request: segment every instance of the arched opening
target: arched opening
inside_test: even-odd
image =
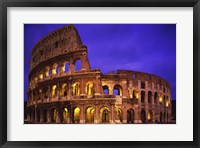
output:
[[[152,102],[152,92],[150,90],[148,93],[148,103],[151,104]]]
[[[135,117],[134,110],[130,108],[131,109],[127,110],[127,123],[134,123]]]
[[[39,79],[42,80],[43,80],[43,71],[41,70],[39,75]]]
[[[48,97],[48,87],[44,87],[43,90],[44,94],[44,98],[47,99]]]
[[[100,109],[100,118],[102,123],[109,123],[109,109],[106,107],[104,107]]]
[[[46,67],[45,76],[48,77],[50,76],[50,67],[48,66]]]
[[[53,99],[56,95],[57,90],[57,86],[55,85],[53,85],[52,88],[52,93],[51,91],[52,97]]]
[[[75,96],[79,96],[80,94],[80,83],[78,82],[74,83],[72,85],[72,95]]]
[[[67,95],[67,85],[68,84],[64,83],[61,85],[60,96],[62,97],[66,97]]]
[[[56,109],[52,109],[51,112],[51,122],[54,123],[56,122],[57,114],[57,110]]]
[[[141,82],[141,89],[145,89],[145,82]]]
[[[43,122],[45,122],[46,124],[47,120],[47,109],[43,109],[43,113],[42,111],[43,117]]]
[[[159,103],[162,104],[163,100],[162,96],[160,95],[159,99]]]
[[[141,114],[141,119],[142,123],[146,123],[146,113],[144,109],[142,109]]]
[[[148,122],[151,123],[152,123],[153,119],[153,114],[151,110],[149,110],[148,112],[147,119],[148,117]]]
[[[138,92],[135,90],[133,90],[132,95],[133,100],[134,99],[138,99]]]
[[[162,118],[162,112],[160,112],[160,122],[161,124],[163,119]]]
[[[37,112],[37,117],[36,115],[37,119],[36,122],[39,123],[40,121],[40,110],[37,110],[36,114]]]
[[[141,91],[141,103],[144,103],[145,101],[145,91]]]
[[[104,94],[109,94],[109,87],[106,85],[104,85],[103,88]]]
[[[115,95],[122,96],[122,87],[121,86],[117,84],[117,85],[114,86],[113,91],[114,96]]]
[[[68,110],[69,109],[65,108],[63,110],[63,122],[66,123],[68,122]]]
[[[94,94],[94,88],[93,90],[94,84],[92,82],[88,82],[86,85],[85,91],[88,96],[90,96]]]
[[[59,64],[55,63],[52,68],[52,75],[54,75],[58,74],[58,65]]]
[[[73,119],[73,123],[80,123],[80,108],[78,107],[77,106],[74,110]]]
[[[66,62],[65,64],[65,68],[64,72],[66,73],[69,72],[69,62]]]
[[[82,67],[81,60],[79,59],[75,61],[75,70],[77,71],[81,70]]]
[[[122,110],[118,108],[116,108],[116,112],[115,121],[117,123],[122,123]]]
[[[42,99],[42,95],[43,91],[41,87],[38,91],[38,100],[41,100]]]
[[[94,107],[88,107],[86,110],[86,123],[94,123],[94,111],[95,111]]]
[[[158,95],[156,91],[154,94],[154,104],[157,104],[157,99]]]

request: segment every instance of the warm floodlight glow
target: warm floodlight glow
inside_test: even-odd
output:
[[[86,85],[86,90],[85,90],[87,95],[93,95],[93,83],[92,82],[88,82]]]
[[[168,100],[166,103],[166,107],[168,107],[169,103],[168,105]]]
[[[39,77],[41,81],[43,78],[43,74],[40,74]]]
[[[162,101],[162,97],[160,97],[159,100],[160,104]]]

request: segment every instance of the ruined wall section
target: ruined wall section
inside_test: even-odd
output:
[[[81,67],[80,71],[89,71],[91,70],[89,61],[87,55],[87,46],[82,44],[82,42],[78,33],[76,29],[73,25],[69,25],[64,27],[63,27],[47,35],[38,42],[34,47],[32,51],[32,58],[30,62],[30,71],[29,76],[30,88],[35,86],[38,82],[39,81],[47,79],[52,77],[65,75],[66,73],[69,74],[73,73],[77,71],[75,68],[76,61],[80,60],[81,62]],[[54,74],[54,71],[56,71],[56,74]]]

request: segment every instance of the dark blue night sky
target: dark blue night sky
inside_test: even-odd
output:
[[[77,24],[73,25],[76,27],[79,33],[82,40],[83,44],[87,45],[88,49],[88,55],[90,62],[92,68],[100,68],[102,73],[107,73],[111,71],[116,71],[117,69],[132,70],[138,71],[145,72],[157,75],[165,79],[170,83],[171,87],[172,99],[176,99],[176,24]],[[24,91],[25,101],[28,98],[26,93],[28,88],[28,84],[29,62],[31,58],[31,51],[35,44],[42,38],[50,32],[63,26],[67,24],[24,24],[24,53],[25,57],[24,62]]]

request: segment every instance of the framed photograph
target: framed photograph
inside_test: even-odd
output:
[[[1,147],[41,147],[45,146],[62,147],[76,147],[87,146],[96,147],[100,146],[141,147],[199,147],[199,96],[198,92],[199,82],[199,63],[198,59],[199,55],[199,1],[144,1],[99,1],[95,2],[89,1],[37,1],[25,1],[1,1],[1,51],[0,56],[1,62],[1,87],[0,91],[1,117],[0,127]]]

